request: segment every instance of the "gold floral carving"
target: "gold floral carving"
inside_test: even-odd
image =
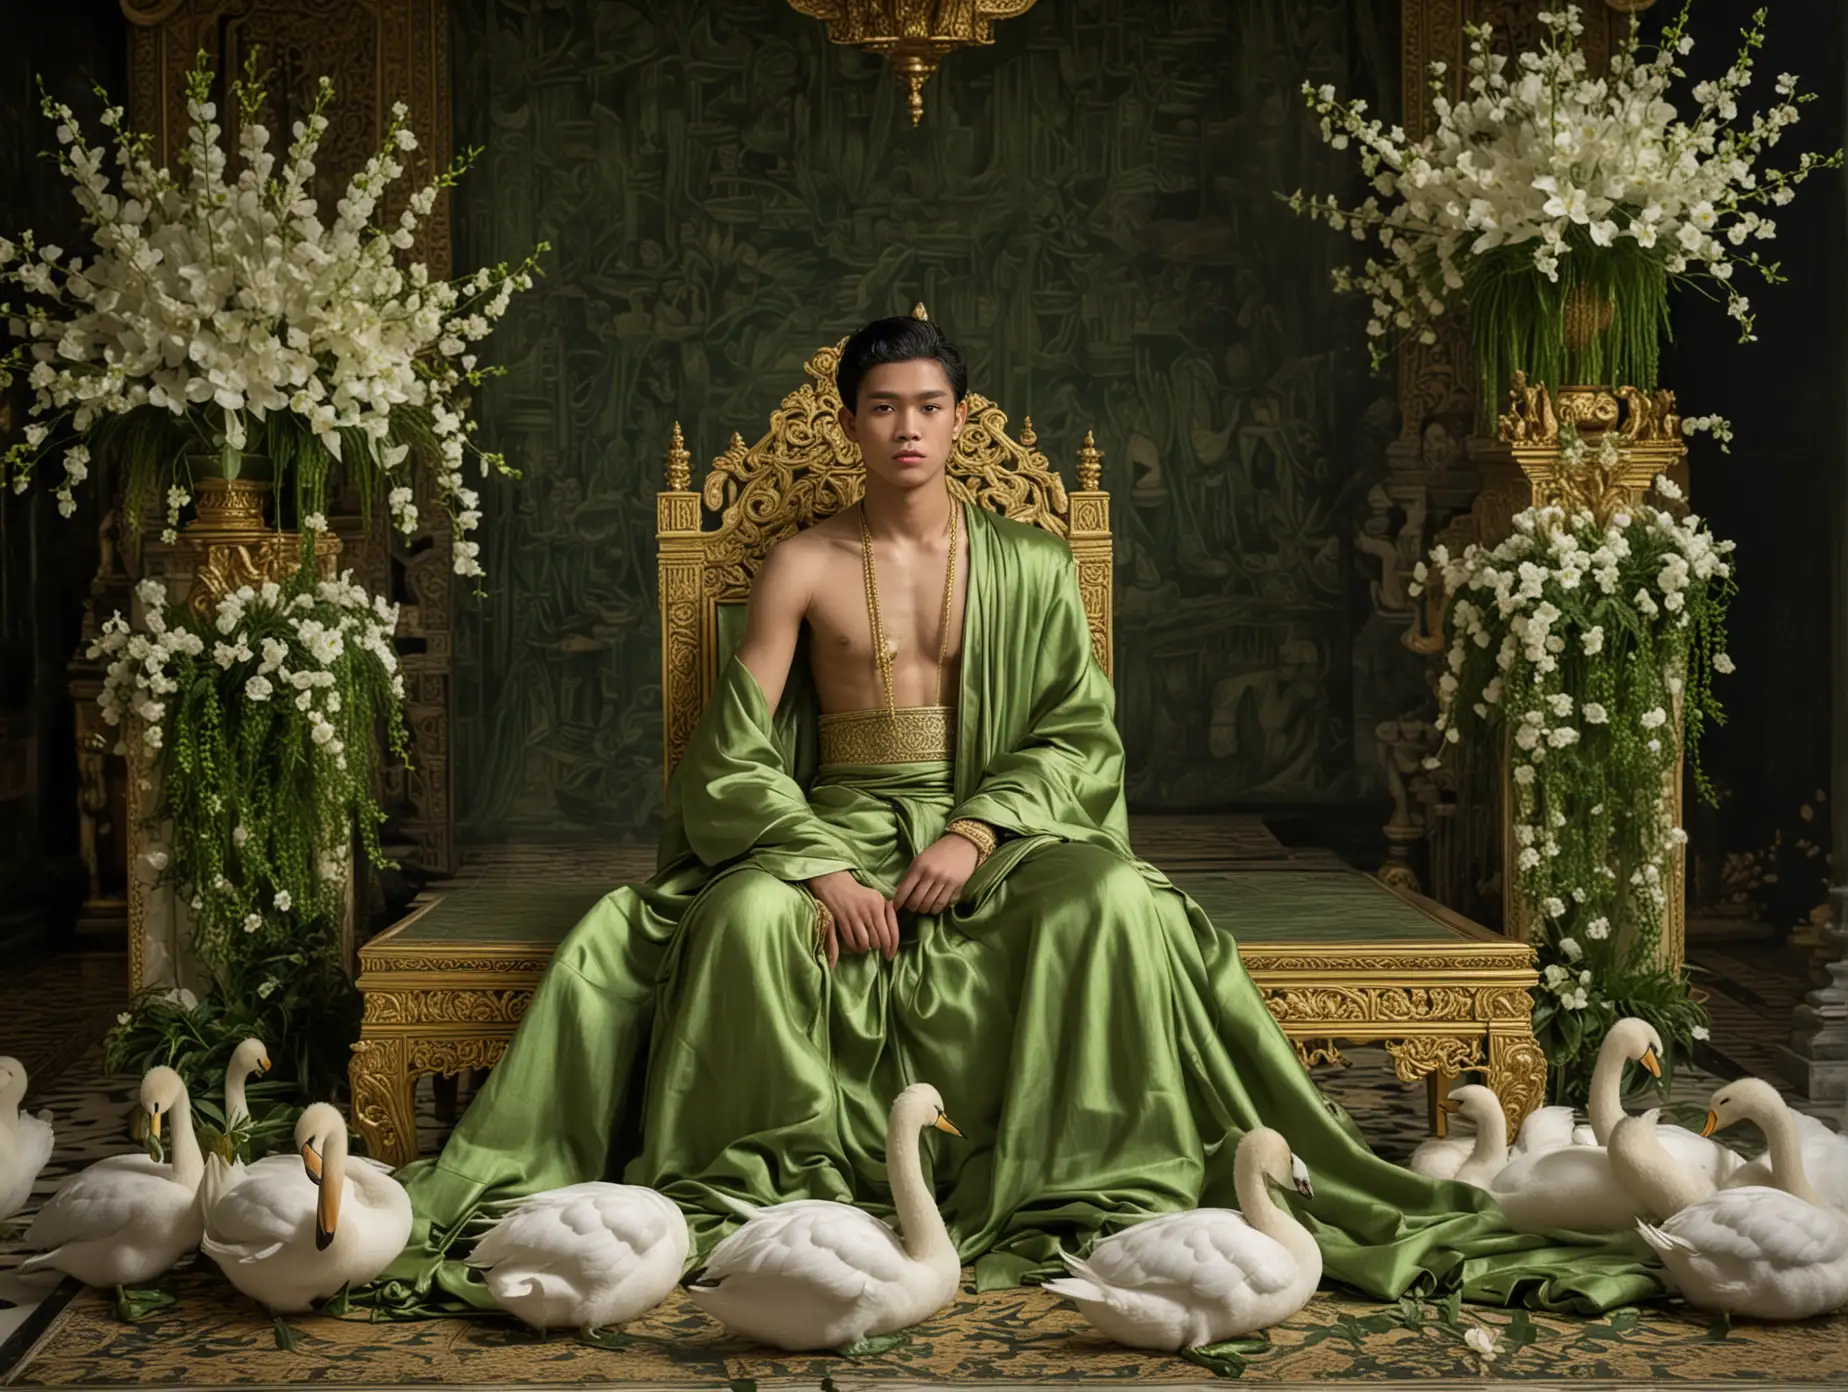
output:
[[[1316,1040],[1294,1037],[1291,1042],[1305,1069],[1312,1069],[1321,1065],[1346,1067],[1349,1062],[1341,1053],[1336,1041],[1330,1039]]]
[[[1414,1035],[1401,1040],[1387,1041],[1384,1046],[1393,1061],[1396,1074],[1402,1082],[1415,1082],[1434,1071],[1453,1076],[1480,1065],[1482,1057],[1482,1041],[1478,1038],[1435,1035]]]
[[[531,1003],[532,990],[515,988],[496,990],[458,990],[421,992],[371,991],[364,996],[363,1022],[368,1025],[403,1025],[436,1023],[457,1024],[517,1024]]]
[[[1547,1065],[1543,1052],[1529,1030],[1522,1032],[1492,1032],[1489,1037],[1488,1060],[1485,1075],[1488,1084],[1501,1100],[1511,1133],[1517,1131],[1522,1121],[1543,1103],[1546,1087]]]
[[[683,436],[677,423],[666,457],[665,489],[657,494],[658,571],[662,637],[664,772],[670,774],[696,725],[719,671],[718,610],[746,602],[764,557],[777,541],[859,501],[865,471],[858,448],[841,429],[835,376],[845,339],[816,351],[804,366],[809,381],[789,394],[771,416],[769,430],[753,445],[736,433],[697,489]],[[1096,660],[1110,672],[1113,567],[1107,492],[1099,487],[1103,454],[1089,433],[1076,461],[1080,488],[1071,492],[1041,450],[1029,419],[1014,436],[1002,408],[971,392],[967,419],[948,465],[952,495],[1060,536],[1072,550]],[[927,317],[921,304],[913,315]]]

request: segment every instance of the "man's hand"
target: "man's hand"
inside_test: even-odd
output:
[[[833,916],[825,941],[828,965],[831,969],[837,962],[842,946],[855,953],[879,949],[889,959],[895,954],[898,942],[898,926],[895,905],[878,892],[864,885],[849,871],[842,870],[815,877],[807,882],[810,889]]]
[[[946,833],[913,860],[896,890],[893,901],[895,909],[909,908],[920,914],[938,914],[955,902],[977,865],[979,851],[970,840],[954,833]]]

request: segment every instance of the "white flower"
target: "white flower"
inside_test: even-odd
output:
[[[244,931],[248,934],[255,934],[262,927],[262,919],[260,915],[254,912],[247,915],[243,921]]]
[[[1693,1038],[1698,1041],[1705,1041],[1710,1039],[1710,1029],[1702,1025],[1696,1025],[1692,1027],[1691,1033]]]
[[[1713,656],[1712,665],[1715,671],[1724,674],[1730,674],[1736,669],[1733,661],[1728,654],[1723,652]]]
[[[245,691],[247,698],[253,701],[266,701],[273,693],[274,688],[267,678],[259,674],[253,676],[246,682]]]
[[[133,1017],[131,1013],[127,1012],[119,1012],[116,1019],[118,1025],[126,1025],[130,1023]]]
[[[160,999],[177,1006],[184,1011],[191,1012],[197,1008],[198,1000],[190,989],[179,987],[169,989],[161,995]]]
[[[1478,1357],[1485,1364],[1491,1362],[1496,1355],[1501,1336],[1498,1331],[1479,1325],[1467,1331],[1464,1337],[1465,1343]]]
[[[1562,917],[1565,912],[1565,904],[1561,899],[1555,896],[1550,896],[1543,900],[1541,907],[1544,914],[1550,918]]]
[[[1605,636],[1602,626],[1593,626],[1582,635],[1581,642],[1583,653],[1588,656],[1594,656],[1602,651]]]
[[[156,849],[144,853],[142,859],[156,872],[164,871],[169,863],[169,854],[164,850]]]
[[[312,512],[301,519],[302,528],[306,531],[314,533],[325,533],[328,529],[327,523],[323,514],[319,512]]]
[[[1602,704],[1597,702],[1586,702],[1581,710],[1586,724],[1599,725],[1608,724],[1608,712]]]
[[[1666,710],[1659,706],[1642,714],[1639,721],[1645,730],[1656,730],[1666,724],[1668,717]]]
[[[1570,937],[1560,938],[1558,945],[1559,949],[1569,962],[1577,963],[1581,958],[1584,952],[1576,940]]]
[[[241,848],[246,844],[250,833],[245,825],[239,823],[233,828],[232,839],[235,847]]]
[[[1589,938],[1595,940],[1603,940],[1608,938],[1610,934],[1610,925],[1608,919],[1604,917],[1599,917],[1592,920],[1585,928],[1585,935]]]
[[[274,906],[278,911],[287,912],[292,908],[292,896],[288,890],[283,889],[276,892],[273,899]]]

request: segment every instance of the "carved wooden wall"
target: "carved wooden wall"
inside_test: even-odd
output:
[[[1388,448],[1388,479],[1372,496],[1373,515],[1365,522],[1359,548],[1377,559],[1381,575],[1374,587],[1376,612],[1403,626],[1403,644],[1414,653],[1430,654],[1439,642],[1408,591],[1413,567],[1439,539],[1455,550],[1475,539],[1505,537],[1512,514],[1528,503],[1526,484],[1492,439],[1477,427],[1494,413],[1479,411],[1476,375],[1463,326],[1452,321],[1433,345],[1408,344],[1399,357],[1400,434]],[[1428,848],[1423,889],[1481,923],[1499,920],[1499,793],[1492,759],[1452,759],[1436,775],[1423,772],[1421,758],[1437,749],[1434,695],[1376,730],[1379,752],[1394,792],[1395,814],[1385,832],[1392,855],[1385,876],[1415,885],[1412,851],[1421,840]],[[1413,139],[1426,135],[1432,119],[1428,66],[1435,60],[1446,62],[1445,87],[1452,101],[1458,99],[1467,80],[1468,24],[1492,24],[1498,52],[1516,52],[1538,46],[1542,0],[1403,0],[1401,61],[1402,125]],[[1629,20],[1616,6],[1585,0],[1583,44],[1595,68],[1607,59],[1613,37],[1626,33]],[[1627,0],[1627,9],[1646,9],[1651,0]]]
[[[336,92],[317,161],[316,193],[326,218],[346,181],[379,146],[394,102],[405,101],[420,145],[394,191],[397,203],[451,159],[450,18],[448,0],[120,0],[130,24],[130,111],[138,127],[155,133],[162,159],[173,164],[186,134],[184,75],[202,49],[220,74],[239,70],[254,47],[277,108],[272,114],[272,149],[286,148],[288,129],[304,113],[322,74],[332,79]],[[431,497],[419,500],[423,529],[408,540],[388,530],[381,507],[369,527],[360,520],[357,498],[345,498],[333,525],[345,544],[343,560],[373,592],[387,591],[402,604],[399,636],[412,741],[411,767],[388,774],[389,849],[409,865],[441,874],[454,868],[454,819],[449,752],[452,675],[453,595],[447,518]],[[451,260],[450,205],[446,195],[424,226],[416,252],[436,275],[448,275]],[[227,145],[235,140],[235,114],[221,98],[219,108]]]

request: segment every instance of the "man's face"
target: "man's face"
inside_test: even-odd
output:
[[[925,484],[945,471],[955,437],[966,417],[966,406],[956,402],[950,380],[942,365],[933,358],[876,366],[865,375],[858,391],[858,410],[842,408],[840,419],[844,432],[860,446],[867,470],[895,487],[907,489]]]

